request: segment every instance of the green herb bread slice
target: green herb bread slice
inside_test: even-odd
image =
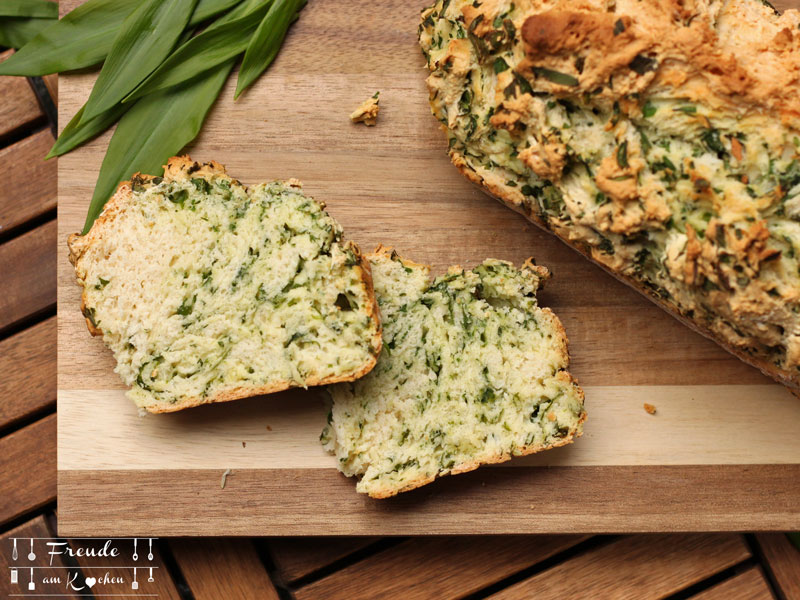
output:
[[[227,175],[224,168],[215,162],[200,164],[183,157],[170,159],[163,178],[138,174],[122,183],[86,236],[72,235],[69,240],[70,258],[82,289],[82,308],[91,334],[101,335],[117,359],[116,371],[130,388],[128,396],[140,407],[154,413],[174,411],[201,404],[226,401],[284,390],[356,379],[372,370],[381,347],[380,323],[369,267],[354,243],[343,241],[341,227],[325,212],[323,204],[303,195],[296,180],[255,185],[249,189]]]
[[[536,291],[549,276],[549,271],[528,261],[521,270],[504,261],[488,260],[470,271],[455,267],[430,283],[428,267],[401,258],[390,249],[380,248],[369,257],[382,316],[384,345],[374,371],[358,381],[329,386],[334,403],[320,441],[337,456],[339,469],[348,476],[361,476],[356,490],[381,499],[425,485],[440,476],[466,472],[489,464],[567,444],[582,433],[584,393],[568,372],[567,340],[562,324],[551,310],[537,306]]]

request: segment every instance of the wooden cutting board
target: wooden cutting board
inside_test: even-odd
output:
[[[561,316],[569,336],[573,372],[585,388],[588,417],[584,436],[571,446],[441,481],[391,500],[375,501],[355,493],[355,482],[340,475],[317,441],[325,416],[319,391],[298,391],[187,410],[178,414],[139,417],[113,370],[114,361],[99,339],[90,338],[79,310],[79,291],[67,258],[66,237],[81,228],[109,135],[105,135],[59,161],[59,358],[58,437],[59,529],[60,535],[350,535],[800,529],[800,400],[681,324],[547,234],[469,185],[448,162],[445,139],[428,109],[425,64],[416,42],[417,16],[425,1],[312,0],[291,32],[276,64],[245,96],[234,104],[232,80],[213,110],[201,135],[188,150],[196,160],[215,159],[245,183],[295,176],[305,182],[306,192],[325,202],[351,238],[368,250],[380,243],[394,246],[410,259],[431,263],[438,273],[451,264],[473,265],[490,256],[520,263],[531,255],[555,274],[540,300]],[[79,73],[61,77],[59,107],[62,127],[87,98],[96,73]],[[382,113],[374,129],[349,123],[348,112],[380,89]],[[644,411],[644,401],[657,406],[655,416]],[[63,2],[62,11],[78,2]]]

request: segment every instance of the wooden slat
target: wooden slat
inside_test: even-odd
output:
[[[24,77],[16,77],[2,76],[0,80],[0,97],[2,101],[0,105],[0,138],[5,136],[29,124],[43,116],[35,95]],[[14,51],[8,50],[0,54],[0,62],[6,60]],[[5,194],[7,190],[0,193]]]
[[[113,540],[112,545],[119,553],[117,557],[79,556],[75,559],[81,567],[85,576],[91,576],[101,579],[105,573],[109,573],[109,580],[99,581],[92,591],[96,596],[107,595],[157,595],[160,600],[179,600],[181,596],[164,564],[159,549],[159,540],[155,540],[152,547],[153,561],[148,560],[149,548],[148,538],[137,539],[137,560],[133,561],[133,540]],[[100,549],[104,540],[69,540],[70,546],[75,551],[82,549]],[[131,566],[136,567],[135,575],[139,590],[133,590],[134,570]],[[153,567],[152,574],[153,582],[149,582],[150,572],[149,567]],[[119,577],[123,581],[116,581]]]
[[[759,531],[800,529],[796,490],[800,474],[799,465],[689,465],[681,466],[607,467],[488,468],[454,477],[386,501],[376,501],[355,493],[353,482],[332,469],[235,469],[224,490],[220,489],[221,470],[144,470],[135,472],[137,495],[131,495],[131,470],[59,470],[60,531],[64,535],[132,535],[147,527],[148,534],[161,536],[190,535],[307,535],[311,531],[334,535],[355,535],[368,531],[376,535],[462,534],[468,525],[471,534],[563,533],[566,529],[588,533],[668,531]],[[298,489],[302,489],[302,508],[298,508]],[[191,502],[176,502],[176,498],[191,498]],[[500,504],[503,510],[484,510]],[[617,505],[625,499],[624,511]]]
[[[616,598],[657,599],[679,591],[747,558],[750,554],[741,536],[729,535],[648,535],[627,537],[608,545],[566,561],[491,596],[492,600],[528,600],[534,596],[537,600],[561,600],[565,598],[594,598],[609,597],[609,592]]]
[[[305,576],[370,545],[380,539],[375,537],[332,537],[330,538],[277,538],[269,540],[268,544],[272,558],[283,581],[290,582]]]
[[[0,330],[30,315],[43,310],[55,303],[56,293],[56,263],[55,259],[57,226],[55,221],[51,221],[0,246],[0,308]]]
[[[53,317],[0,342],[0,388],[0,428],[3,428],[30,414],[55,405],[56,391],[56,318]]]
[[[63,598],[73,598],[78,597],[67,587],[66,580],[77,572],[73,569],[59,568],[66,566],[60,555],[48,556],[46,544],[41,540],[34,540],[34,549],[35,559],[31,561],[27,558],[31,549],[29,538],[48,538],[53,536],[43,516],[38,516],[30,521],[4,534],[0,543],[0,597],[7,598],[12,594],[21,594],[39,598],[47,594],[58,594]],[[45,569],[34,569],[35,591],[29,591],[30,569],[32,567],[49,567]],[[18,584],[10,584],[10,569],[14,566],[18,566]],[[43,577],[61,577],[61,583],[43,583]],[[17,560],[13,560],[13,543],[10,538],[23,538],[17,540]],[[77,581],[82,581],[79,574]]]
[[[44,130],[0,150],[0,160],[5,178],[0,194],[0,234],[8,231],[27,221],[55,208],[57,199],[57,164],[56,159],[45,161],[45,157],[54,140],[49,130]]]
[[[692,600],[773,600],[773,596],[768,584],[759,567],[753,567],[742,573],[710,588],[699,594],[692,596]]]
[[[170,541],[170,547],[183,575],[192,592],[195,600],[216,600],[222,598],[230,600],[278,600],[279,596],[264,567],[258,556],[252,541],[247,539],[210,540],[184,539]]]
[[[800,550],[794,547],[783,533],[766,533],[757,535],[757,540],[765,559],[774,579],[786,600],[795,600],[800,599]],[[792,529],[800,531],[800,526]]]
[[[0,439],[0,516],[0,524],[54,500],[56,496],[56,416],[52,415]]]
[[[406,600],[422,600],[433,598],[440,600],[462,598],[551,556],[577,543],[583,538],[576,536],[546,536],[506,537],[495,536],[486,538],[416,538],[357,563],[296,591],[294,596],[299,600],[370,600],[374,598],[402,598]]]

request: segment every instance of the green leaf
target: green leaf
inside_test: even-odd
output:
[[[222,88],[235,61],[232,59],[185,85],[142,98],[123,116],[113,135],[103,162],[90,205],[83,233],[87,233],[120,182],[137,172],[159,174],[167,159],[179,153],[181,149],[196,137],[208,112]]]
[[[618,148],[616,157],[619,167],[624,169],[629,167],[628,156],[628,142],[624,141]]]
[[[34,18],[18,18],[11,17],[0,19],[0,46],[4,46],[14,48],[21,48],[34,38],[42,31],[54,23],[55,19],[32,17]],[[11,58],[17,55],[13,54]]]
[[[225,11],[241,2],[241,0],[199,0],[188,25],[193,26],[203,22],[215,16],[220,13]]]
[[[571,75],[543,67],[534,67],[533,70],[537,76],[543,77],[553,83],[564,86],[575,87],[579,85],[579,80]]]
[[[37,17],[49,19],[58,19],[58,3],[47,0],[3,0],[0,4],[0,17]]]
[[[10,58],[0,65],[0,75],[12,75],[37,76],[92,66],[102,61],[110,49],[117,31],[122,22],[139,4],[141,0],[89,0],[66,15],[59,21],[55,21]]]
[[[277,55],[287,31],[292,22],[296,19],[299,12],[306,4],[306,0],[275,0],[251,39],[246,51],[238,77],[236,90],[234,96],[234,100],[271,64]]]
[[[505,60],[501,57],[497,57],[494,63],[494,73],[498,74],[508,69],[509,67]]]
[[[45,159],[63,155],[103,132],[116,122],[133,105],[125,105],[119,104],[81,125],[85,105],[76,113],[61,133]]]
[[[91,120],[112,107],[129,93],[157,67],[170,54],[188,21],[198,0],[146,0],[122,24],[86,104],[82,121]]]
[[[642,108],[642,111],[644,118],[651,118],[657,113],[658,109],[652,102],[648,100]]]
[[[213,23],[204,31],[180,46],[130,94],[122,101],[126,103],[157,91],[167,89],[191,79],[244,52],[251,36],[256,30],[271,4],[271,0],[265,2],[246,2]]]

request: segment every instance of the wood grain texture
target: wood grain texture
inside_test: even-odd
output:
[[[195,600],[216,600],[222,598],[229,600],[278,600],[279,596],[262,563],[251,540],[234,540],[184,539],[170,541],[170,547]]]
[[[580,533],[671,531],[787,530],[800,529],[795,489],[800,473],[799,465],[601,467],[489,468],[450,478],[388,500],[376,501],[354,492],[353,482],[332,469],[233,470],[222,490],[220,484],[223,470],[59,471],[59,533],[64,536],[97,535],[255,535],[283,536],[302,535],[346,535],[366,531],[379,535],[473,534]],[[191,508],[181,508],[180,498],[191,498]],[[743,484],[751,488],[743,495]]]
[[[295,391],[228,404],[212,405],[171,415],[139,417],[136,407],[120,391],[64,390],[59,392],[61,430],[59,469],[113,469],[262,468],[335,468],[335,461],[317,442],[327,416],[323,396],[318,392]],[[513,460],[504,466],[558,466],[799,463],[800,441],[796,434],[796,423],[800,421],[800,402],[778,385],[764,386],[699,386],[585,387],[591,424],[577,442],[563,448]],[[650,415],[643,409],[643,398],[657,407],[657,415]],[[708,424],[724,414],[726,419],[710,430]]]
[[[768,584],[759,567],[753,567],[692,597],[692,600],[773,600],[773,596]]]
[[[54,500],[56,496],[56,416],[51,415],[0,439],[0,473],[4,474],[0,480],[0,524],[8,521]]]
[[[19,77],[1,76],[0,81],[0,97],[2,101],[0,105],[0,138],[10,135],[22,128],[28,126],[44,116],[33,91],[25,78]],[[13,50],[8,50],[0,53],[0,63],[13,54]],[[0,194],[9,193],[3,190]]]
[[[268,541],[268,548],[281,580],[285,582],[291,582],[306,576],[366,547],[380,539],[376,537],[344,537],[336,538],[332,537],[323,539],[305,538],[276,538]]]
[[[27,221],[55,208],[57,199],[57,160],[44,161],[45,157],[54,140],[49,130],[44,130],[0,150],[0,160],[5,176],[4,183],[0,191],[0,234],[11,230]]]
[[[792,545],[785,535],[781,533],[766,533],[757,535],[757,540],[766,561],[775,581],[786,600],[795,600],[800,599],[800,551]],[[799,527],[792,530],[799,531]]]
[[[25,594],[31,597],[45,597],[49,594],[57,594],[64,598],[78,598],[73,592],[67,588],[65,574],[76,571],[63,569],[66,565],[60,555],[54,555],[52,565],[46,549],[41,540],[34,541],[35,560],[29,560],[28,554],[31,549],[29,538],[48,538],[53,536],[44,517],[40,515],[29,521],[3,534],[0,545],[0,597],[9,598],[11,594]],[[30,567],[48,567],[44,569],[34,569],[35,591],[29,591],[28,586],[31,574]],[[10,583],[10,571],[11,567],[18,567],[18,584]],[[43,577],[61,576],[61,583],[43,583]],[[13,560],[13,539],[18,537],[17,543],[18,559]]]
[[[3,292],[0,296],[0,331],[25,318],[42,311],[53,304],[55,296],[56,278],[55,280],[56,222],[51,221],[0,246],[0,274],[2,274],[2,288]]]
[[[788,499],[800,495],[800,441],[792,432],[798,401],[770,387],[767,379],[675,320],[464,180],[448,162],[444,139],[428,108],[424,63],[415,38],[420,9],[426,4],[387,0],[372,2],[368,14],[353,0],[334,0],[305,9],[270,71],[234,104],[234,78],[227,84],[197,140],[188,149],[196,160],[218,160],[245,183],[292,177],[304,180],[306,192],[323,201],[350,237],[366,249],[385,243],[441,272],[448,264],[476,265],[488,256],[520,262],[532,255],[555,274],[540,298],[562,318],[570,339],[573,373],[588,390],[586,435],[566,451],[512,462],[520,468],[497,468],[444,480],[396,502],[374,504],[353,492],[354,482],[339,476],[317,443],[319,404],[315,392],[287,394],[198,409],[172,416],[139,419],[124,398],[112,357],[100,340],[89,336],[78,308],[80,291],[66,257],[65,238],[81,228],[110,133],[59,159],[59,252],[58,256],[61,527],[69,533],[102,530],[130,533],[152,527],[164,534],[248,535],[462,533],[766,529],[799,523],[797,506]],[[59,107],[62,126],[87,98],[95,73],[83,72],[61,77]],[[382,114],[375,128],[352,125],[347,118],[355,106],[380,89]],[[647,415],[641,405],[661,385],[656,416]],[[219,478],[226,467],[235,470],[228,482],[238,494],[219,490]],[[165,498],[171,489],[169,515],[150,500]],[[124,495],[121,482],[141,493]],[[476,500],[484,511],[478,519],[473,512]],[[336,522],[327,517],[338,506]],[[536,519],[529,506],[538,504]],[[68,0],[62,10],[79,2]]]
[[[518,583],[490,597],[494,600],[527,600],[534,597],[538,600],[559,600],[565,598],[602,598],[610,600],[628,598],[644,600],[663,598],[744,560],[750,556],[742,537],[732,535],[710,535],[704,536],[665,535],[661,536],[631,536],[576,557]]]
[[[155,540],[152,547],[153,555],[152,562],[148,557],[150,546],[147,539],[139,539],[137,543],[137,561],[132,560],[133,545],[131,540],[117,540],[112,543],[120,552],[118,557],[88,557],[79,556],[75,559],[82,570],[84,576],[93,576],[99,579],[107,572],[110,578],[121,578],[122,581],[102,581],[92,590],[96,596],[115,595],[157,595],[160,600],[180,600],[181,596],[164,563],[159,547],[159,540]],[[96,549],[101,546],[97,541],[69,540],[70,547],[76,552],[83,548]],[[133,591],[131,586],[135,578],[139,590]],[[149,581],[151,574],[150,567],[152,567],[152,582]]]
[[[578,536],[495,536],[487,538],[470,538],[448,537],[411,539],[295,591],[297,600],[371,600],[375,598],[402,598],[406,600],[424,600],[432,598],[439,600],[463,598],[574,545],[583,539]]]
[[[4,428],[29,415],[51,406],[55,408],[56,390],[56,318],[52,317],[0,342],[0,371],[3,375],[0,379],[0,428]]]

